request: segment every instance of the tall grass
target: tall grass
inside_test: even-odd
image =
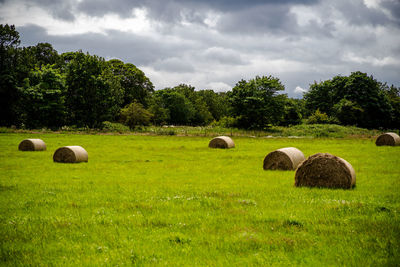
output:
[[[400,147],[377,147],[372,139],[249,138],[235,136],[236,149],[223,150],[207,148],[209,137],[196,136],[186,137],[177,136],[42,134],[3,133],[0,137],[0,264],[8,266],[43,265],[47,266],[72,265],[83,266],[116,265],[168,265],[172,266],[219,265],[335,266],[340,265],[396,266],[400,261]],[[261,166],[264,156],[275,149],[294,145],[308,156],[318,152],[329,152],[345,159],[353,165],[357,176],[357,187],[353,190],[294,188],[294,171],[264,171]],[[56,148],[65,145],[81,145],[89,152],[89,162],[77,164],[52,163],[52,155]],[[18,143],[25,138],[41,138],[47,143],[47,152],[22,152],[17,150]]]

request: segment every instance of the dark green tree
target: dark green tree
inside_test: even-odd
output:
[[[379,84],[373,77],[359,71],[357,72],[353,72],[350,76],[344,87],[345,94],[344,98],[349,100],[359,105],[360,108],[364,111],[358,118],[358,126],[369,128],[388,127],[391,121],[392,108],[387,97]]]
[[[280,124],[280,125],[287,126],[300,124],[302,120],[302,101],[298,99],[295,99],[287,98],[286,102],[285,102],[283,118]]]
[[[168,110],[168,119],[167,123],[177,125],[186,125],[190,124],[192,118],[194,117],[195,109],[189,99],[188,99],[181,93],[175,90],[170,88],[165,88],[167,89],[159,90],[154,93],[155,97],[159,99],[159,107],[165,110]],[[154,108],[151,109],[153,112]]]
[[[333,109],[336,117],[342,125],[353,125],[358,126],[359,119],[363,116],[364,110],[356,103],[346,99],[347,98],[342,98],[338,103],[334,105]]]
[[[55,129],[65,124],[65,117],[66,113],[65,102],[65,95],[66,91],[65,84],[65,77],[60,73],[58,69],[54,69],[50,64],[39,69],[33,70],[29,73],[29,77],[25,79],[25,84],[21,89],[20,115],[21,122],[28,128],[32,128],[49,127]]]
[[[310,86],[310,90],[304,94],[306,106],[310,113],[314,112],[318,109],[329,116],[341,116],[340,120],[343,125],[349,123],[368,128],[388,127],[392,119],[392,108],[387,96],[381,86],[381,84],[372,77],[364,73],[358,71],[352,73],[347,77],[337,76],[330,80],[319,83],[315,83]],[[351,113],[352,118],[344,118],[344,109]],[[343,99],[348,100],[342,102]]]
[[[263,76],[261,77],[257,76],[256,78],[248,81],[240,80],[228,95],[231,105],[233,114],[238,120],[238,126],[240,127],[254,129],[262,129],[274,124],[279,124],[282,120],[284,112],[284,107],[286,95],[279,95],[278,92],[284,90],[284,86],[280,83],[279,79],[271,76]]]
[[[390,124],[390,128],[396,129],[400,129],[400,88],[396,87],[392,84],[389,88],[386,84],[383,84],[382,87],[383,88],[391,106],[392,106],[392,120]]]
[[[226,92],[217,93],[212,90],[201,90],[197,92],[199,98],[203,99],[202,100],[207,106],[208,111],[210,112],[214,120],[219,121],[223,116],[227,116],[229,113],[229,103]]]
[[[107,62],[107,66],[110,70],[113,75],[119,79],[123,93],[123,100],[122,105],[125,106],[130,103],[136,101],[140,103],[145,106],[147,106],[146,100],[147,100],[152,92],[154,92],[154,87],[150,80],[146,77],[144,73],[134,65],[130,63],[124,64],[121,60],[113,59]]]
[[[66,103],[68,111],[68,120],[70,125],[87,126],[92,128],[99,127],[103,121],[114,121],[119,112],[119,97],[115,97],[114,92],[118,92],[118,84],[109,81],[109,77],[103,73],[107,66],[104,59],[77,51],[73,56],[69,55],[69,62],[66,67],[66,76],[67,94]],[[117,88],[113,88],[114,84]]]
[[[17,106],[20,96],[17,89],[18,85],[17,69],[18,65],[19,50],[18,47],[20,43],[19,34],[16,30],[14,25],[0,24],[0,125],[9,126],[17,122],[18,115]]]

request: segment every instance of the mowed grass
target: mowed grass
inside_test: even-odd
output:
[[[250,265],[355,266],[394,266],[400,263],[400,147],[376,147],[373,139],[343,139],[235,138],[236,148],[227,150],[207,148],[210,137],[81,135],[67,134],[9,134],[0,134],[0,265],[43,265],[47,266],[72,265],[98,265],[121,266],[125,265],[214,266]],[[320,152],[328,152],[350,161],[356,172],[358,185],[352,190],[294,188],[294,171],[264,171],[261,164],[265,155],[276,149],[295,145],[307,156]],[[57,148],[66,145],[82,145],[89,153],[89,162],[76,164],[53,163],[52,156]],[[22,152],[17,149],[20,141],[27,138],[41,138],[47,143],[47,152]]]

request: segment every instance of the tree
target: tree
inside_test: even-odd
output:
[[[144,126],[149,125],[153,114],[144,108],[142,104],[137,102],[133,102],[121,110],[121,122],[126,125],[131,129],[133,129],[137,126]]]
[[[6,25],[0,24],[0,47],[3,48],[12,48],[10,47],[16,48],[19,46],[20,42],[19,38],[19,34],[16,30],[14,25],[12,25],[4,24]]]
[[[227,116],[229,112],[228,110],[229,108],[229,104],[227,96],[228,95],[224,92],[217,93],[212,90],[201,90],[197,92],[198,97],[206,104],[208,110],[211,114],[214,120],[219,121],[223,116]]]
[[[58,53],[52,46],[50,43],[39,43],[35,46],[31,46],[23,48],[25,55],[26,53],[26,58],[29,58],[29,61],[25,63],[32,68],[36,66],[40,67],[45,65],[49,65],[58,64],[61,58],[60,57]]]
[[[353,125],[358,126],[359,118],[363,116],[364,110],[356,103],[346,99],[347,98],[343,98],[336,104],[335,104],[333,108],[335,112],[336,117],[342,125]]]
[[[344,87],[345,94],[344,98],[358,104],[364,111],[358,118],[358,125],[362,127],[371,128],[388,127],[391,121],[392,108],[387,97],[377,81],[373,77],[359,71],[351,73]]]
[[[65,124],[65,117],[66,113],[65,104],[65,94],[66,90],[65,85],[65,77],[56,69],[52,66],[48,65],[42,67],[42,69],[38,68],[30,72],[29,77],[25,79],[25,85],[20,89],[22,95],[20,104],[21,118],[23,124],[28,128],[49,127],[55,129]]]
[[[396,87],[392,84],[389,88],[386,84],[383,84],[382,87],[385,92],[386,95],[392,108],[392,120],[390,124],[390,128],[393,128],[400,129],[400,88]]]
[[[0,24],[0,125],[10,126],[12,124],[17,120],[18,114],[17,116],[16,106],[20,96],[17,89],[17,85],[18,83],[16,70],[18,63],[19,52],[18,47],[20,43],[19,34],[16,30],[14,25]]]
[[[180,125],[188,125],[195,112],[195,110],[192,104],[183,94],[176,91],[176,90],[169,88],[165,88],[167,89],[159,90],[154,93],[155,97],[159,99],[159,104],[162,109],[168,110],[168,118],[167,123],[171,124]]]
[[[261,129],[267,127],[272,124],[277,124],[282,120],[284,103],[285,102],[286,95],[278,95],[277,92],[284,90],[284,86],[280,83],[279,79],[271,76],[261,76],[263,77],[256,76],[256,78],[248,81],[240,80],[228,95],[232,108],[232,113],[238,120],[239,127],[248,128]]]
[[[298,99],[292,99],[288,98],[286,101],[284,108],[284,112],[282,121],[281,121],[280,125],[287,126],[300,124],[302,119],[302,104],[300,100]]]
[[[103,121],[114,121],[119,112],[119,98],[113,93],[119,90],[112,87],[115,85],[104,72],[106,66],[104,59],[80,52],[76,52],[67,64],[66,71],[67,96],[66,103],[68,111],[68,122],[72,125],[94,127],[100,127]]]
[[[373,77],[358,71],[351,73],[349,77],[336,76],[333,79],[311,85],[309,92],[304,94],[306,106],[310,113],[318,109],[329,116],[339,115],[341,123],[346,124],[351,123],[363,127],[369,128],[388,127],[392,119],[392,108],[388,99],[380,83],[376,81]],[[351,113],[351,118],[345,118],[345,110]]]
[[[147,106],[146,100],[147,100],[152,92],[154,92],[154,87],[150,80],[146,77],[144,73],[134,65],[130,63],[124,64],[121,60],[113,59],[107,62],[107,68],[109,68],[112,74],[119,79],[120,84],[123,91],[123,100],[122,105],[125,106],[131,102],[136,101],[140,103],[145,106]]]

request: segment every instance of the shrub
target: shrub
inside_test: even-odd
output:
[[[233,117],[228,116],[224,116],[218,121],[214,121],[212,124],[212,126],[217,126],[227,128],[235,127],[237,124],[237,119]]]
[[[322,112],[318,109],[307,119],[307,124],[328,124],[335,123],[337,122],[335,118],[329,117],[326,113]]]
[[[137,102],[133,102],[121,110],[121,122],[126,125],[131,129],[133,129],[137,126],[145,126],[150,124],[151,119],[154,115],[151,113],[143,107],[143,105]]]
[[[107,121],[103,121],[105,122],[102,122],[102,130],[106,132],[128,132],[130,130],[129,127],[126,126],[120,123],[115,123]]]

